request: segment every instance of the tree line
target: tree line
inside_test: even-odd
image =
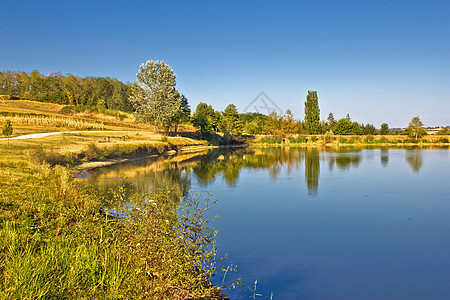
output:
[[[129,100],[131,92],[131,84],[122,82],[114,78],[104,77],[79,77],[69,74],[65,76],[58,72],[51,72],[46,76],[36,71],[30,73],[22,72],[0,72],[0,95],[7,95],[11,99],[20,99],[54,103],[66,105],[71,105],[91,107],[95,107],[132,112],[133,108]]]
[[[205,139],[213,132],[222,132],[225,137],[234,137],[246,134],[270,134],[274,135],[289,134],[306,134],[365,135],[408,134],[417,138],[427,134],[418,116],[413,118],[404,132],[393,132],[386,123],[381,124],[379,131],[373,124],[358,123],[352,120],[349,114],[344,118],[335,121],[334,114],[330,112],[326,120],[320,120],[320,112],[317,91],[308,91],[304,105],[305,116],[303,120],[296,120],[289,108],[281,117],[274,111],[267,115],[253,112],[247,113],[240,113],[234,104],[229,104],[224,111],[217,111],[210,105],[204,102],[199,103],[192,116],[187,98],[176,89],[176,75],[170,66],[163,61],[146,61],[138,70],[136,83],[124,83],[114,78],[102,77],[88,77],[82,78],[71,75],[64,76],[59,73],[50,72],[47,77],[34,70],[31,74],[23,72],[0,72],[0,95],[7,95],[12,99],[24,99],[85,107],[93,107],[134,112],[137,119],[154,125],[157,131],[162,130],[167,133],[176,132],[179,124],[184,123],[191,123]]]

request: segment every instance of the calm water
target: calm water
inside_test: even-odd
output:
[[[450,149],[361,149],[265,148],[258,149],[214,150],[201,155],[179,156],[168,159],[146,159],[107,167],[93,171],[86,181],[104,190],[122,183],[137,191],[152,191],[166,182],[178,184],[180,195],[185,187],[213,193],[219,200],[212,213],[222,216],[214,223],[219,232],[217,243],[220,250],[229,254],[231,262],[238,265],[238,272],[227,276],[227,283],[240,276],[244,283],[253,288],[254,281],[258,279],[257,292],[264,295],[256,299],[269,299],[272,291],[275,299],[450,299]],[[253,294],[246,287],[225,292],[233,299],[249,299]]]

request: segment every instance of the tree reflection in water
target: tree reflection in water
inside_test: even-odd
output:
[[[422,157],[421,150],[416,148],[417,149],[408,150],[406,153],[406,160],[414,172],[418,173],[420,170],[422,166]]]
[[[311,195],[317,194],[320,170],[319,151],[317,148],[309,148],[306,150],[305,163],[305,176],[306,184],[308,189],[308,193]]]
[[[361,162],[363,148],[352,147],[328,148],[314,148],[276,147],[272,148],[215,149],[200,153],[188,154],[166,157],[138,160],[102,168],[91,172],[92,176],[86,179],[88,183],[92,183],[104,192],[119,185],[125,185],[129,192],[147,193],[148,192],[155,193],[158,189],[170,186],[173,190],[171,197],[174,201],[179,201],[191,185],[191,179],[193,175],[203,188],[214,182],[219,175],[229,186],[236,186],[240,173],[244,169],[256,169],[265,170],[275,182],[283,169],[288,176],[294,170],[298,172],[304,165],[305,182],[309,195],[316,195],[318,191],[321,159],[327,165],[330,172],[334,171],[334,165],[340,171],[358,167]],[[407,150],[406,160],[414,172],[418,172],[423,164],[420,150]],[[380,161],[383,166],[388,165],[388,149],[381,149]]]
[[[380,150],[381,152],[380,159],[381,163],[383,166],[387,166],[389,161],[389,158],[388,149],[382,149]]]

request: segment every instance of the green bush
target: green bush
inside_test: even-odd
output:
[[[402,141],[404,142],[402,143],[414,143],[415,144],[419,143],[419,140],[413,139],[406,139]]]
[[[353,136],[349,138],[348,143],[351,144],[359,143],[361,141],[359,137],[355,137]]]
[[[449,142],[448,138],[440,137],[439,142],[442,143],[449,143]]]
[[[262,138],[259,142],[265,144],[279,144],[283,143],[284,139],[283,136],[270,136]]]
[[[306,138],[302,136],[303,137],[298,137],[296,138],[292,137],[288,137],[289,142],[294,144],[305,143],[307,142],[307,139]]]
[[[340,137],[339,139],[339,143],[343,143],[343,144],[347,143],[347,139],[343,137]]]
[[[317,137],[315,136],[311,136],[310,139],[311,142],[313,143],[317,141]]]
[[[364,143],[368,143],[369,144],[374,143],[374,136],[370,135],[369,135],[365,137],[364,142]]]
[[[96,160],[100,160],[104,158],[104,151],[98,147],[95,143],[90,143],[84,151],[82,151],[82,153],[87,160],[90,161]]]

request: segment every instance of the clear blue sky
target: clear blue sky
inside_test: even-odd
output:
[[[290,107],[296,118],[303,118],[304,101],[308,90],[317,90],[322,120],[332,111],[337,120],[349,113],[353,120],[373,124],[378,128],[382,122],[388,122],[391,127],[405,127],[413,116],[419,115],[426,126],[450,125],[450,1],[381,0],[377,1],[212,1],[19,1],[2,0],[0,7],[0,70],[23,71],[29,72],[37,70],[46,75],[50,70],[82,76],[109,76],[124,81],[134,81],[139,65],[147,60],[163,60],[171,66],[177,75],[178,89],[187,96],[193,109],[200,101],[212,104],[215,109],[222,110],[231,102],[242,111],[262,90],[284,111]]]

